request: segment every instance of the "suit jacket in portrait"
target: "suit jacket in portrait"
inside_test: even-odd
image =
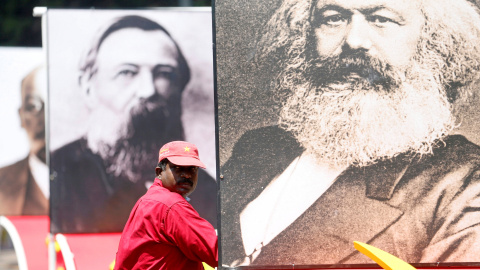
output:
[[[144,182],[134,183],[126,179],[118,179],[108,174],[103,161],[101,157],[90,150],[85,139],[80,139],[64,146],[52,153],[50,164],[54,179],[51,184],[51,199],[52,203],[51,216],[51,232],[73,233],[84,232],[121,232],[135,203],[147,190]],[[203,170],[199,170],[198,183],[196,189],[190,196],[190,202],[200,215],[216,227],[216,210],[217,188],[216,181]],[[152,177],[147,181],[153,181],[155,176],[154,169],[156,164],[153,160],[152,169]]]
[[[480,148],[460,135],[454,135],[437,142],[433,154],[418,156],[403,154],[367,167],[350,167],[341,173],[327,191],[294,222],[263,248],[251,265],[281,265],[364,264],[373,263],[370,259],[354,249],[353,240],[370,244],[411,263],[464,262],[480,262]],[[292,135],[276,126],[246,132],[236,144],[231,157],[222,168],[223,179],[220,183],[222,229],[221,233],[222,265],[230,265],[237,260],[242,261],[245,257],[238,216],[248,203],[255,199],[274,178],[283,172],[288,165],[304,151]]]
[[[48,200],[42,192],[36,182],[31,172],[27,156],[26,158],[6,167],[0,168],[0,215],[14,216],[21,215],[48,215]]]

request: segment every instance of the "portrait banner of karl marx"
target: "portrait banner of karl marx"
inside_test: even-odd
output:
[[[121,232],[135,203],[154,181],[160,147],[171,140],[187,140],[198,145],[201,158],[205,160],[209,169],[199,171],[197,191],[187,198],[200,215],[216,227],[215,140],[214,114],[213,67],[211,43],[211,8],[127,10],[73,10],[49,9],[46,14],[46,27],[49,86],[49,142],[51,189],[51,232],[71,233]]]
[[[231,0],[215,2],[215,29],[220,185],[220,262],[224,268],[260,267],[290,269],[304,266],[329,267],[351,267],[373,262],[355,249],[352,241],[368,243],[416,266],[443,265],[479,266],[480,260],[480,157],[478,118],[480,66],[480,15],[477,3],[467,0],[281,0],[240,2]]]

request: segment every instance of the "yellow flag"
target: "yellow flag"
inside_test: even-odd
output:
[[[354,241],[354,246],[358,251],[367,256],[377,263],[379,265],[386,270],[415,270],[417,269],[400,259],[382,250],[367,244],[360,242]]]

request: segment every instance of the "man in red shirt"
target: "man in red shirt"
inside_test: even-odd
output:
[[[193,192],[197,185],[198,167],[205,168],[205,166],[199,159],[197,147],[193,144],[181,141],[174,141],[164,145],[159,151],[159,162],[156,168],[156,179],[145,195],[138,200],[133,209],[123,231],[116,257],[115,270],[126,269],[183,269],[188,270],[203,269],[202,261],[215,268],[218,264],[218,252],[217,237],[213,226],[199,215],[187,201],[186,197]]]

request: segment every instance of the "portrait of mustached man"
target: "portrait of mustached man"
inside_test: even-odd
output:
[[[227,266],[272,265],[369,264],[371,260],[354,249],[353,241],[365,242],[411,263],[438,263],[479,262],[480,248],[480,147],[455,132],[461,122],[458,115],[462,106],[477,106],[470,102],[476,91],[480,72],[480,14],[474,2],[465,0],[283,0],[270,14],[257,36],[252,62],[271,77],[272,99],[280,103],[276,123],[246,130],[233,145],[231,155],[221,165],[222,264]],[[222,80],[218,84],[221,104],[230,94],[222,94]],[[250,89],[260,95],[266,89]]]

